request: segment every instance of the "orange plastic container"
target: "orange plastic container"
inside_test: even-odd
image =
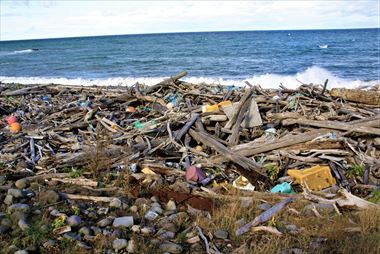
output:
[[[288,175],[294,178],[296,182],[302,185],[307,187],[312,190],[321,190],[336,184],[336,180],[335,179],[332,175],[329,166],[322,166],[318,165],[304,170],[300,170],[294,169],[288,170]]]
[[[219,110],[220,107],[223,106],[232,105],[232,102],[228,100],[227,101],[223,101],[217,104],[213,105],[206,105],[202,106],[202,112],[211,112]]]

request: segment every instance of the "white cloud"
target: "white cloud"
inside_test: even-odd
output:
[[[15,5],[8,1],[0,1],[1,19],[0,40],[94,35],[140,33],[193,31],[240,30],[287,29],[316,29],[339,28],[372,27],[379,27],[379,9],[377,0],[367,1],[338,0],[334,1],[310,1],[304,0],[282,1],[170,1],[165,2],[157,1],[46,1],[39,2],[28,1]],[[30,30],[31,25],[36,29]]]

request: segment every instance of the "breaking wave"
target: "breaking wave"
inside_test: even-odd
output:
[[[22,50],[8,51],[6,51],[0,52],[0,56],[14,55],[21,54],[32,53],[30,52],[38,51],[38,49],[26,49]]]
[[[355,88],[375,85],[380,83],[379,80],[368,81],[344,79],[335,75],[324,68],[313,66],[302,72],[297,73],[294,75],[288,75],[270,74],[257,75],[244,79],[229,79],[213,77],[186,77],[181,80],[196,84],[200,83],[211,84],[215,84],[241,86],[245,86],[247,81],[253,85],[259,85],[264,88],[278,88],[280,84],[281,84],[288,88],[294,89],[298,87],[303,83],[323,84],[327,78],[328,80],[328,88],[336,87]],[[103,86],[130,86],[139,83],[149,85],[155,85],[167,77],[121,77],[98,79],[94,79],[76,78],[72,79],[56,77],[14,77],[0,76],[0,82],[5,83],[36,84],[52,84],[73,85],[88,86],[92,85]]]

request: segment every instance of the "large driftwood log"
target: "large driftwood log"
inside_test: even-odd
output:
[[[373,91],[369,91],[354,89],[334,88],[330,91],[331,96],[341,98],[350,101],[362,103],[372,105],[376,105],[380,106],[380,92]]]
[[[159,83],[155,85],[151,86],[146,89],[146,93],[151,93],[158,90],[158,89],[169,86],[170,84],[174,83],[179,79],[187,75],[188,73],[185,71],[184,71],[175,76],[169,77],[171,78],[166,79]]]
[[[353,125],[349,123],[345,123],[333,121],[321,121],[302,119],[286,119],[282,121],[282,125],[286,126],[295,124],[306,125],[317,127],[332,129],[350,131],[369,134],[380,135],[380,129],[370,127],[366,127],[370,124],[366,123],[365,126],[363,126]],[[373,124],[377,124],[377,126],[380,126],[380,119],[378,119],[373,121]]]

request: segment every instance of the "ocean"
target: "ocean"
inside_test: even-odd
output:
[[[41,84],[48,83],[82,85],[132,85],[138,82],[152,85],[166,77],[174,75],[182,71],[187,71],[188,75],[184,80],[196,83],[202,82],[229,85],[243,85],[246,79],[252,84],[276,88],[281,84],[291,88],[299,86],[300,82],[320,84],[329,79],[328,87],[355,87],[379,83],[380,77],[380,29],[354,29],[346,30],[254,31],[174,33],[158,34],[124,35],[13,41],[0,41],[0,81],[6,83]]]

